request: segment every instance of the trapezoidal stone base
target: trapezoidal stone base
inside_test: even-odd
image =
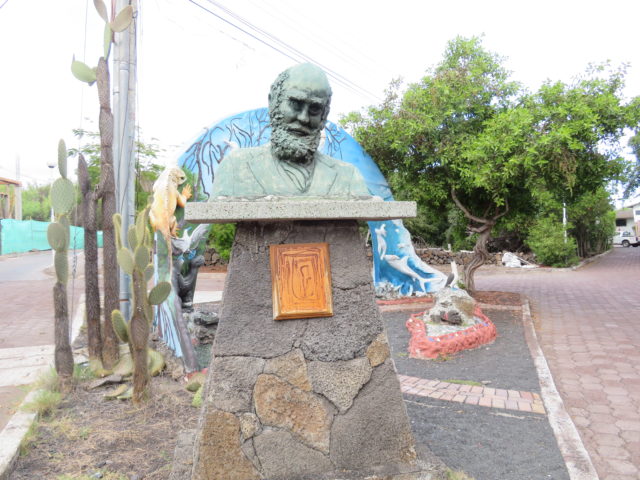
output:
[[[296,221],[265,223],[251,222],[239,224],[226,280],[224,298],[203,398],[203,409],[194,445],[193,480],[391,480],[423,480],[441,478],[443,465],[427,451],[417,452],[381,318],[376,306],[369,265],[356,221]],[[329,317],[273,321],[269,244],[328,242],[329,249],[334,316]]]

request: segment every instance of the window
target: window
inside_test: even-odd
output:
[[[626,219],[616,219],[616,227],[626,227],[627,224]]]

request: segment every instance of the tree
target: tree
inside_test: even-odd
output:
[[[353,130],[355,136],[378,163],[399,198],[413,198],[432,209],[440,209],[452,201],[466,216],[469,230],[478,234],[472,262],[465,267],[465,282],[470,291],[474,290],[473,274],[488,256],[486,243],[496,222],[509,211],[509,197],[521,193],[526,170],[519,159],[525,145],[518,133],[530,120],[528,111],[513,102],[520,89],[518,84],[511,81],[498,56],[483,50],[478,38],[467,39],[457,38],[449,43],[442,61],[418,83],[410,85],[404,95],[400,95],[398,82],[393,82],[381,107],[371,107],[366,115],[352,114],[343,122]]]
[[[49,192],[52,185],[46,185],[40,186],[36,185],[29,185],[22,193],[22,205],[23,219],[28,220],[34,220],[48,222],[51,217],[51,206],[49,198]]]
[[[607,65],[592,68],[572,86],[558,82],[545,84],[536,94],[528,94],[516,83],[511,81],[500,57],[484,50],[478,38],[465,39],[460,37],[449,42],[442,61],[419,82],[409,86],[404,94],[400,94],[398,82],[392,83],[385,100],[379,107],[370,107],[365,114],[352,113],[342,120],[377,162],[399,198],[411,198],[433,209],[452,201],[466,217],[468,230],[477,234],[473,260],[465,267],[465,284],[470,291],[475,290],[474,273],[488,258],[487,243],[496,224],[508,225],[525,212],[535,213],[536,205],[533,193],[542,188],[568,203],[620,176],[622,163],[616,143],[633,117],[622,99],[621,90],[624,84],[624,69],[612,71]]]
[[[157,139],[153,138],[147,142],[141,139],[142,136],[139,127],[137,137],[134,145],[135,149],[134,154],[136,159],[135,198],[136,213],[140,212],[148,205],[152,192],[152,185],[165,167],[155,162],[164,149],[156,143]],[[100,176],[100,133],[93,131],[79,128],[73,130],[74,136],[83,142],[80,147],[70,149],[71,154],[83,154],[86,160],[90,184],[93,189],[98,184]]]

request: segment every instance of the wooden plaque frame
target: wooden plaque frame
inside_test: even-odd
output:
[[[270,262],[272,282],[273,316],[274,320],[292,319],[333,316],[329,247],[328,243],[313,243],[311,244],[286,244],[270,245]]]

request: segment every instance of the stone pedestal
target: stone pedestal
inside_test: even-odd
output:
[[[193,480],[389,480],[440,479],[441,464],[427,453],[423,456],[417,453],[393,363],[390,357],[387,336],[375,302],[369,264],[357,222],[350,220],[248,222],[239,224],[227,276],[223,303],[203,400],[203,410],[195,440]],[[333,317],[273,321],[271,275],[269,263],[269,244],[329,243],[333,306]]]

